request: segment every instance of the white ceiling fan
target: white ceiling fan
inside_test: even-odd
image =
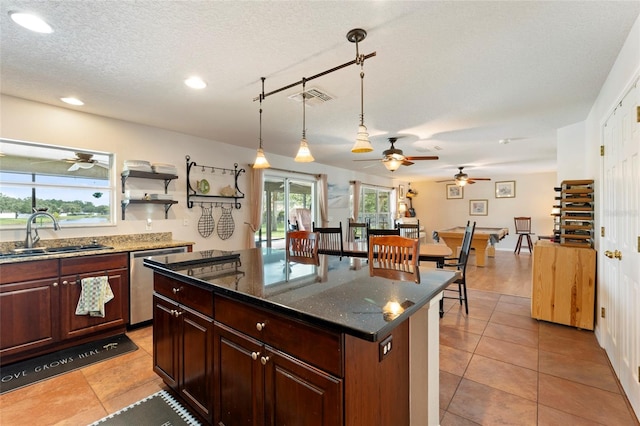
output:
[[[464,166],[458,167],[459,171],[456,175],[455,173],[453,180],[449,179],[445,180],[436,181],[437,183],[450,182],[455,182],[459,186],[464,186],[467,184],[473,184],[477,181],[489,181],[492,179],[488,178],[469,177],[468,174],[463,172]]]
[[[108,168],[108,165],[100,163],[98,160],[93,159],[93,154],[77,152],[75,152],[76,157],[71,159],[64,159],[64,161],[68,162],[73,164],[69,167],[68,171],[76,171],[80,169],[89,169],[97,165],[98,167]]]
[[[389,171],[396,171],[401,165],[408,166],[415,163],[412,161],[433,160],[438,160],[439,156],[405,156],[402,150],[395,148],[395,143],[399,137],[390,137],[388,139],[391,145],[389,149],[383,151],[383,157],[380,159],[358,159],[353,161],[381,161]]]

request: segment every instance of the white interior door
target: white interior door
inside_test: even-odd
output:
[[[621,383],[636,413],[640,418],[640,197],[640,126],[639,119],[640,91],[636,85],[625,97],[605,126],[603,134],[604,138],[605,152],[603,172],[603,214],[602,221],[605,228],[605,236],[602,240],[602,248],[607,255],[602,258],[603,280],[600,293],[602,305],[606,308],[606,317],[601,320],[603,343]]]

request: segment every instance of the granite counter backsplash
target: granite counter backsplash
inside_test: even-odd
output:
[[[72,238],[46,239],[42,239],[34,247],[45,247],[49,248],[62,247],[76,245],[100,244],[114,248],[110,252],[134,251],[161,248],[194,245],[194,242],[180,241],[173,240],[172,232],[163,232],[159,233],[127,234],[126,235],[96,236]],[[10,253],[13,249],[24,247],[24,240],[16,241],[0,242],[0,253]],[[31,260],[35,260],[34,256],[20,259],[20,261]],[[56,256],[59,257],[75,256],[79,254],[77,253]],[[4,263],[12,259],[2,259]],[[51,254],[47,256],[51,259]]]

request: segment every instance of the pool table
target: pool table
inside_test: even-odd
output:
[[[504,238],[509,232],[509,228],[480,227],[476,227],[474,233],[471,246],[476,251],[476,266],[485,267],[487,255],[491,257],[495,257],[495,244]],[[453,228],[436,231],[439,238],[442,238],[449,248],[455,253],[459,253],[458,247],[461,246],[465,230],[464,226],[453,227]]]

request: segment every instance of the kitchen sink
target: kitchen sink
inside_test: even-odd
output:
[[[37,256],[79,252],[95,250],[101,250],[112,249],[113,247],[95,243],[91,244],[63,246],[57,247],[47,247],[21,248],[13,249],[12,252],[0,254],[0,258],[11,258],[20,257]]]

